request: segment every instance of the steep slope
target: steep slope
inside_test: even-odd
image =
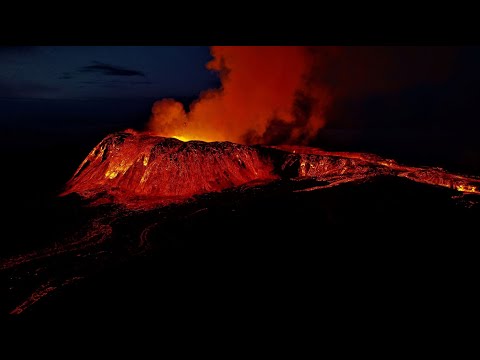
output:
[[[261,157],[258,149],[228,142],[207,143],[199,141],[183,142],[177,139],[138,134],[132,131],[109,135],[94,148],[83,162],[67,185],[66,193],[76,192],[87,197],[93,192],[115,190],[133,196],[164,197],[184,197],[238,186],[253,180],[275,178],[272,164]]]

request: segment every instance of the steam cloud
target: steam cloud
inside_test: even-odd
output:
[[[313,86],[308,80],[309,74],[312,70],[314,58],[309,50],[303,47],[211,47],[213,58],[206,67],[219,73],[222,85],[220,89],[209,90],[202,93],[197,101],[190,105],[190,112],[186,112],[181,104],[171,99],[164,99],[156,102],[153,107],[149,130],[164,136],[179,136],[190,139],[215,140],[226,140],[241,143],[303,143],[312,138],[324,123],[323,112],[329,101],[328,92],[317,86]]]

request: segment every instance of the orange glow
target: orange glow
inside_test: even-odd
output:
[[[277,178],[272,165],[256,148],[230,143],[213,143],[189,142],[182,144],[175,140],[131,131],[127,131],[108,136],[91,151],[68,184],[69,190],[87,195],[93,188],[101,187],[115,195],[117,201],[124,203],[136,202],[131,198],[142,197],[146,202],[154,204],[167,198],[177,199],[203,193],[219,191],[257,180],[267,181]]]
[[[283,142],[294,143],[304,143],[311,139],[324,124],[323,108],[329,101],[326,91],[319,89],[311,89],[305,81],[305,77],[311,69],[313,62],[307,48],[302,47],[213,46],[210,51],[214,58],[205,67],[216,72],[221,76],[222,88],[205,91],[201,94],[199,99],[190,105],[189,112],[185,111],[182,104],[171,99],[163,99],[155,102],[148,128],[157,135],[171,137],[209,141],[230,141],[240,143],[267,143],[266,136],[273,136],[281,129],[284,138]],[[306,115],[297,109],[299,96],[303,99],[311,99],[311,108]]]
[[[175,135],[171,137],[179,140],[185,142],[192,140],[194,140],[189,138],[188,138],[184,136],[175,136]]]
[[[478,191],[477,190],[475,186],[472,186],[460,184],[460,185],[457,186],[456,189],[461,192],[470,192],[474,193]]]
[[[103,200],[118,202],[131,207],[154,206],[184,199],[194,195],[221,191],[255,182],[267,183],[274,180],[287,177],[292,179],[309,178],[329,182],[331,187],[342,183],[386,175],[403,177],[416,182],[444,187],[467,193],[480,194],[480,179],[449,173],[439,168],[416,167],[406,166],[389,159],[366,153],[330,152],[311,147],[286,145],[278,146],[248,146],[227,142],[210,142],[193,141],[182,143],[173,139],[128,130],[107,136],[89,154],[68,183],[64,195],[75,191],[86,198],[94,198],[99,194],[107,193],[108,197]]]

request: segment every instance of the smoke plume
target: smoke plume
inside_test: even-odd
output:
[[[327,114],[329,126],[335,125],[336,121],[331,109],[340,106],[346,99],[360,100],[379,93],[394,96],[405,89],[420,85],[437,83],[447,79],[454,52],[450,47],[303,47],[215,46],[210,48],[213,59],[205,66],[210,70],[218,72],[222,87],[205,91],[186,111],[181,103],[171,99],[163,99],[154,104],[148,130],[162,136],[177,137],[183,140],[228,141],[247,144],[308,144],[325,124]],[[356,121],[357,116],[353,113],[351,121]]]
[[[314,57],[309,49],[304,47],[219,47],[215,46],[210,48],[213,59],[205,66],[219,74],[222,85],[220,89],[209,90],[202,93],[199,99],[190,105],[190,109],[187,113],[181,104],[171,99],[165,99],[155,102],[148,129],[162,136],[174,136],[184,139],[199,139],[209,141],[221,141],[225,140],[241,143],[305,143],[315,135],[325,122],[323,116],[324,110],[329,101],[328,92],[320,87],[312,85],[308,80],[314,64]]]

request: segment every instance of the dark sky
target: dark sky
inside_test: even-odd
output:
[[[337,97],[330,111],[330,118],[332,127],[371,129],[407,129],[437,131],[462,131],[463,128],[480,129],[480,114],[478,104],[480,97],[480,47],[366,47],[361,49],[352,49],[351,54],[338,75],[334,75],[336,82],[344,74],[348,74],[344,87],[347,91],[344,96]],[[350,78],[358,78],[349,82]]]
[[[194,96],[204,89],[214,86],[218,77],[205,69],[205,64],[210,58],[208,47],[179,47],[79,46],[47,47],[0,47],[0,98],[69,99],[73,100],[101,98],[131,99],[170,96]]]
[[[198,96],[200,92],[206,89],[219,86],[219,77],[204,67],[211,58],[208,46],[9,46],[0,48],[0,125],[3,131],[1,142],[4,147],[31,146],[48,146],[60,143],[83,142],[95,142],[110,132],[128,128],[143,129],[149,118],[154,101],[166,97],[173,97],[187,104]]]

